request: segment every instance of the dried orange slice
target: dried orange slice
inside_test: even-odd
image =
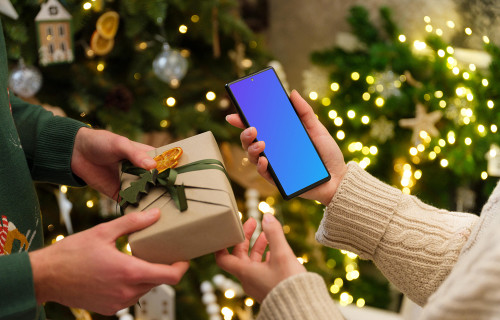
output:
[[[170,149],[155,157],[154,158],[154,159],[157,163],[157,169],[159,173],[160,173],[170,168],[174,168],[177,165],[178,161],[177,161],[180,157],[182,155],[183,151],[180,147],[177,147]]]
[[[114,39],[108,39],[104,38],[96,31],[95,30],[91,38],[90,45],[91,49],[95,52],[96,55],[105,55],[111,51],[114,45]]]
[[[114,11],[108,11],[99,17],[96,23],[96,28],[99,33],[102,37],[106,39],[110,39],[114,38],[118,28],[119,22],[119,14]]]

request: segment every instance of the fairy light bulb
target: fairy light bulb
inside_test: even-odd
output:
[[[403,34],[402,34],[398,36],[398,40],[402,43],[404,43],[406,40],[406,36]]]

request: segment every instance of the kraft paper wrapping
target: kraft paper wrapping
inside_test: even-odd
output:
[[[169,193],[162,187],[153,187],[147,195],[143,195],[137,207],[130,205],[124,209],[125,214],[137,211],[142,211],[152,208],[161,208],[161,217],[156,223],[144,229],[129,235],[129,241],[133,255],[145,260],[156,263],[170,264],[177,261],[187,260],[211,253],[224,248],[232,246],[244,240],[244,235],[233,192],[227,177],[222,171],[213,169],[182,173],[177,176],[176,184],[184,184],[189,208],[183,212],[179,211]],[[178,167],[196,161],[206,159],[215,159],[223,162],[216,140],[211,132],[206,132],[201,134],[167,145],[150,152],[150,156],[156,156],[169,149],[180,146],[184,151],[178,162]],[[122,190],[128,187],[131,183],[139,178],[133,175],[124,173],[122,177]]]

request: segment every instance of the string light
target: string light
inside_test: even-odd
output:
[[[366,77],[366,82],[369,84],[373,84],[375,80],[373,76],[370,75]]]
[[[60,235],[56,236],[55,240],[58,241],[60,241],[64,239],[64,236],[63,235]]]
[[[443,30],[439,28],[437,28],[436,31],[436,35],[441,36],[443,35]]]
[[[357,298],[356,305],[357,307],[361,308],[365,306],[365,300],[363,298],[359,298],[358,300]]]
[[[62,185],[60,188],[60,192],[65,193],[67,193],[68,189],[69,188],[65,185]]]
[[[337,116],[337,112],[334,110],[330,110],[328,113],[328,117],[331,119],[335,119]]]
[[[329,106],[331,103],[331,99],[327,97],[323,97],[321,101],[322,105],[327,106]]]
[[[87,10],[91,9],[92,5],[90,2],[85,2],[83,5],[83,9],[86,10]]]
[[[452,29],[455,27],[455,23],[454,22],[450,20],[451,21],[447,21],[447,26]]]
[[[165,99],[165,104],[170,107],[171,107],[175,106],[176,102],[176,99],[172,97],[168,97],[170,98]]]
[[[490,42],[489,38],[487,36],[483,36],[482,38],[484,43],[489,44]]]
[[[493,109],[494,105],[494,102],[492,100],[488,100],[487,103],[487,105],[489,109]]]
[[[231,299],[235,297],[236,294],[234,290],[233,289],[229,289],[225,291],[224,295],[227,299]]]
[[[186,25],[180,25],[178,31],[179,29],[179,32],[183,34],[187,32],[187,28],[188,29]]]
[[[482,85],[486,87],[486,85],[487,87],[489,83],[487,79],[482,79]]]
[[[365,101],[369,101],[371,97],[370,93],[366,92],[364,94],[363,92],[362,99]]]
[[[469,69],[472,71],[476,71],[476,67],[475,64],[469,64]]]
[[[354,110],[349,110],[347,113],[348,118],[352,119],[355,118],[356,113],[355,112]]]
[[[330,292],[334,294],[336,294],[340,291],[340,287],[334,284],[330,286]]]
[[[472,32],[471,28],[467,27],[466,29],[465,27],[465,32],[467,35],[471,35],[472,33]]]
[[[94,206],[94,202],[92,200],[88,200],[86,203],[86,205],[88,208],[92,208]]]
[[[96,67],[97,71],[102,72],[104,70],[105,66],[103,63],[98,63]]]
[[[398,40],[402,43],[404,43],[406,40],[406,36],[402,34],[398,36]]]
[[[335,92],[339,90],[340,87],[338,83],[336,82],[332,82],[330,86],[331,90]]]
[[[345,132],[341,130],[339,130],[336,135],[337,139],[342,140],[346,139],[345,138]]]
[[[163,119],[160,123],[160,126],[163,128],[165,128],[169,126],[169,121],[164,119],[164,121]]]
[[[364,124],[368,124],[370,122],[370,118],[368,116],[364,115],[363,117],[362,115],[361,122]]]
[[[360,76],[361,75],[357,72],[353,72],[352,74],[351,72],[351,79],[355,81],[359,80]]]
[[[200,17],[197,15],[193,15],[191,16],[191,20],[193,23],[197,23],[199,21]]]
[[[246,306],[251,307],[254,305],[254,300],[251,298],[246,298],[244,303],[245,303]]]
[[[467,137],[464,139],[464,143],[467,145],[471,145],[472,141],[473,140],[469,137]]]
[[[428,16],[424,16],[424,22],[429,23],[431,22],[431,18]]]
[[[375,102],[376,106],[381,107],[383,106],[385,102],[383,98],[379,97],[375,100]]]
[[[440,165],[444,168],[447,167],[449,163],[447,159],[443,159],[440,161]]]
[[[494,124],[492,124],[490,128],[490,129],[492,133],[496,133],[497,131],[497,126]]]
[[[446,48],[446,50],[449,54],[453,54],[454,52],[454,51],[453,47],[449,46]]]
[[[216,96],[216,95],[213,91],[209,91],[208,93],[207,91],[206,98],[207,100],[211,101],[215,100]]]
[[[431,33],[433,29],[432,25],[428,25],[430,24],[426,25],[425,30],[430,33],[430,31]]]
[[[482,173],[481,171],[481,178],[482,180],[486,180],[488,177],[488,176],[487,172],[483,171]]]
[[[311,91],[309,94],[309,98],[312,100],[316,100],[318,99],[318,95],[317,92]]]
[[[460,71],[458,67],[454,67],[452,70],[453,74],[457,75],[461,72]]]
[[[439,49],[437,52],[438,56],[441,57],[441,58],[445,56],[445,51],[443,49]]]
[[[426,43],[418,40],[415,40],[413,44],[416,49],[419,50],[423,50],[427,47]]]
[[[340,127],[340,125],[341,127],[343,123],[343,119],[339,117],[337,117],[334,119],[334,123],[335,125]]]

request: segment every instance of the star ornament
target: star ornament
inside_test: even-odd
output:
[[[416,145],[420,143],[420,132],[423,131],[427,133],[432,136],[439,136],[439,131],[435,125],[443,116],[442,112],[438,110],[433,112],[427,113],[425,107],[421,104],[416,104],[416,114],[415,118],[407,119],[402,119],[399,121],[399,125],[404,128],[409,128],[413,129],[412,141]]]

